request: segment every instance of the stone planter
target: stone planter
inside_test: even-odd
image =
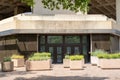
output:
[[[13,71],[14,66],[12,65],[15,63],[11,62],[1,62],[1,68],[3,72],[8,72]]]
[[[83,69],[84,65],[84,60],[79,60],[71,61],[70,59],[70,69],[72,70]]]
[[[92,65],[96,65],[99,66],[99,58],[96,56],[91,56],[91,63]]]
[[[64,68],[69,68],[70,66],[70,59],[63,59],[63,64]]]
[[[100,65],[101,68],[104,69],[120,69],[120,59],[99,59]]]
[[[12,59],[12,60],[14,63],[14,67],[24,67],[24,59]]]
[[[50,70],[51,68],[51,60],[45,60],[43,61],[26,61],[26,69],[27,71],[31,71],[36,70],[34,71],[39,70]]]

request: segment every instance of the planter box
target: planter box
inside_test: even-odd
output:
[[[63,64],[64,68],[69,68],[70,66],[70,59],[63,59]]]
[[[6,72],[13,71],[14,66],[12,65],[15,63],[11,62],[1,62],[1,68],[3,72]]]
[[[100,63],[100,67],[104,69],[116,69],[120,68],[120,59],[99,59]]]
[[[24,59],[12,59],[12,60],[14,63],[14,67],[24,67]]]
[[[70,69],[75,70],[79,69],[83,69],[84,64],[84,60],[79,60],[71,61],[70,59]]]
[[[51,68],[51,60],[48,60],[44,61],[27,61],[26,64],[26,69],[27,71],[31,71],[36,70],[34,71],[39,70],[50,70]]]
[[[92,65],[96,65],[99,66],[99,58],[95,56],[91,56],[91,63]]]

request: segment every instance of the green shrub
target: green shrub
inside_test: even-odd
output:
[[[98,49],[91,53],[92,56],[96,56],[100,54],[107,54],[107,52],[103,51],[105,50]]]
[[[44,52],[40,53],[34,53],[30,58],[29,56],[28,60],[33,61],[34,61],[47,60],[51,58],[51,53]]]
[[[69,55],[65,55],[65,59],[70,59],[70,56]]]
[[[73,60],[71,61],[76,60],[80,60],[84,59],[84,56],[82,55],[72,55],[71,57],[70,55],[70,60]]]
[[[4,59],[3,57],[3,62],[10,62],[11,61],[11,57],[5,57]]]
[[[25,57],[22,55],[15,54],[10,57],[13,59],[23,59]]]
[[[120,54],[116,53],[117,54],[113,53],[115,54],[102,54],[96,55],[99,57],[97,58],[108,59],[116,59],[120,58]]]

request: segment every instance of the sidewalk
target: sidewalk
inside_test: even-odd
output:
[[[7,79],[12,80],[120,80],[120,69],[114,70],[103,70],[99,68],[96,66],[92,66],[89,64],[85,65],[86,68],[83,70],[69,70],[69,68],[63,68],[63,65],[59,64],[56,65],[55,64],[53,70],[47,71],[34,71],[26,72],[24,67],[20,68],[15,68],[16,71],[10,72],[0,72],[0,80],[9,80]]]

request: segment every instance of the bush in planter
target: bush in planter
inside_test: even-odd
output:
[[[82,55],[73,55],[71,56],[70,57],[71,62],[72,61],[76,60],[80,60],[84,59],[84,56]]]
[[[106,54],[108,53],[103,50],[99,49],[98,49],[96,50],[95,51],[91,53],[91,63],[92,65],[96,65],[99,66],[99,60],[97,56],[97,55],[102,54]]]
[[[65,59],[70,59],[70,55],[65,55]]]
[[[13,62],[12,62],[10,57],[5,57],[3,60],[3,62],[1,64],[2,71],[6,72],[11,71],[13,71]]]
[[[3,57],[3,62],[11,62],[11,58],[9,57],[5,57],[4,59]]]
[[[27,62],[26,63],[26,69],[27,71],[34,70],[49,70],[51,67],[51,53],[43,52],[41,53],[35,53],[30,57],[29,57]]]
[[[64,68],[69,68],[70,64],[70,56],[69,55],[65,55],[65,59],[64,57],[63,62]]]
[[[17,55],[15,54],[10,57],[13,59],[23,59],[25,57],[22,55]]]
[[[120,68],[120,54],[116,53],[118,54],[99,54],[98,56],[100,59],[100,67],[105,69],[114,68],[116,69],[117,67],[117,69]]]
[[[116,59],[120,58],[120,54],[116,53],[117,54],[102,54],[96,55],[99,57],[97,58],[104,59]]]
[[[12,60],[14,63],[14,67],[23,67],[24,65],[24,56],[22,55],[15,54],[11,56]]]
[[[51,59],[51,54],[46,52],[42,52],[44,53],[34,53],[34,55],[33,55],[29,58],[28,59],[28,60],[33,61],[46,60]]]
[[[70,69],[83,69],[84,60],[84,56],[82,55],[73,55],[71,56],[70,57]]]
[[[98,49],[91,53],[92,56],[96,56],[100,54],[104,54],[108,53],[103,50],[99,49]]]

